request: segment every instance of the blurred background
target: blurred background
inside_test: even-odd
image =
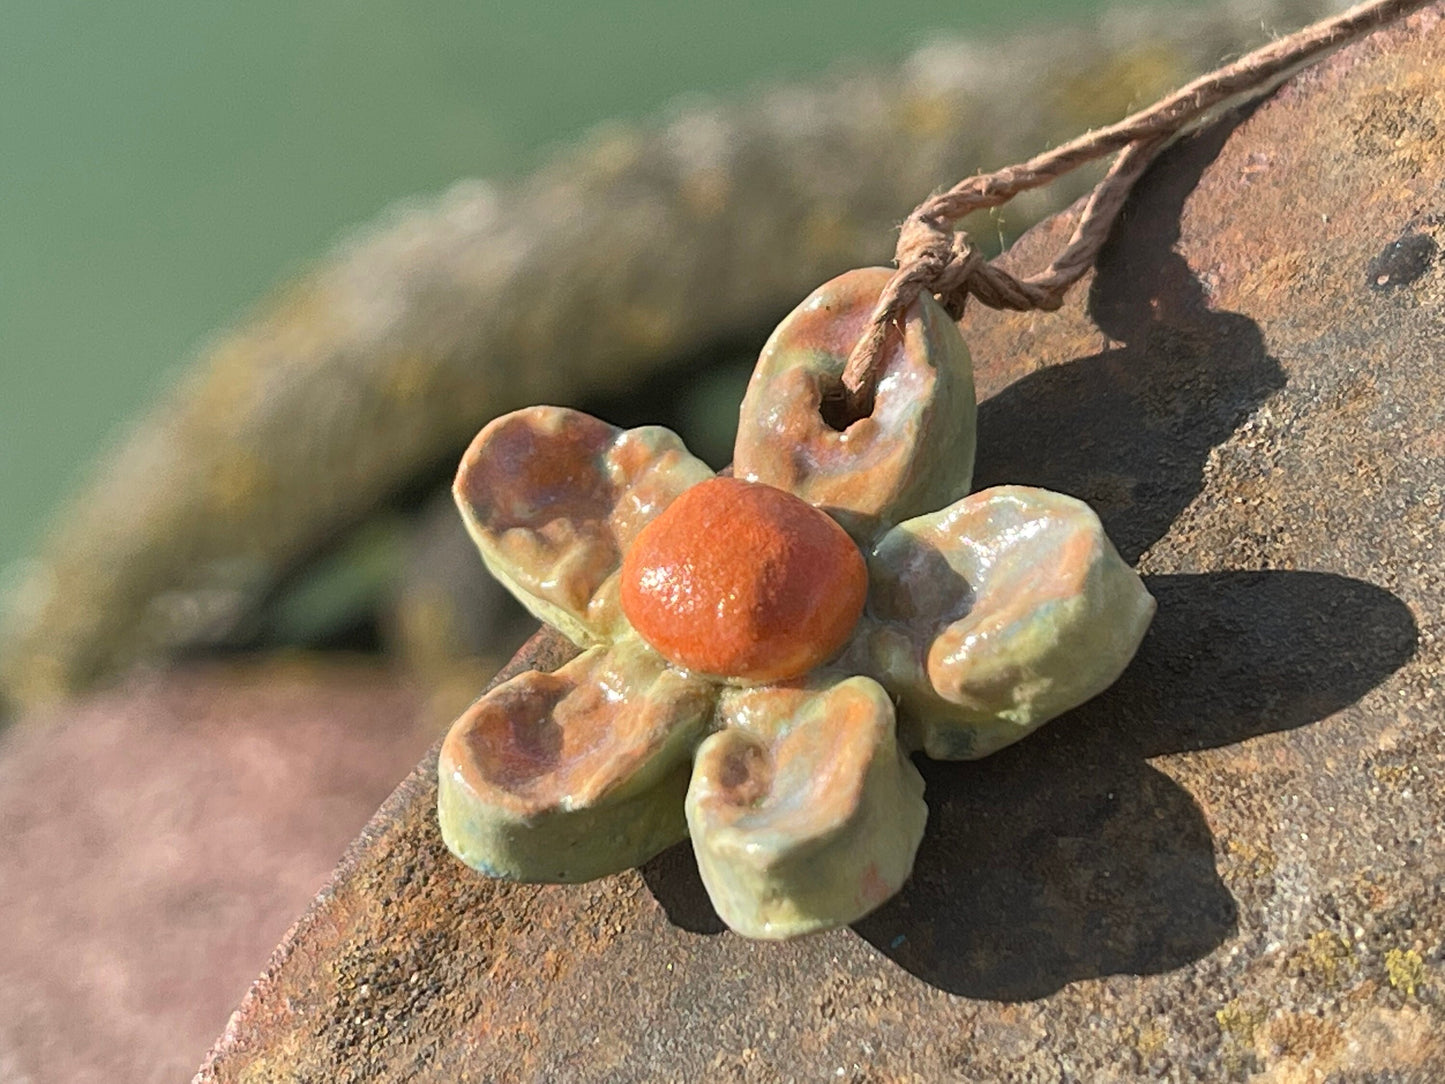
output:
[[[1098,7],[1100,0],[1023,0],[1003,6],[975,0],[899,0],[888,5],[885,29],[873,3],[797,2],[583,4],[337,2],[244,4],[155,0],[134,8],[61,0],[10,0],[0,44],[0,238],[0,300],[5,394],[1,398],[0,565],[8,565],[39,542],[45,519],[128,418],[174,380],[177,368],[211,332],[238,319],[272,288],[312,263],[337,237],[403,197],[439,192],[462,177],[515,177],[541,164],[548,150],[608,118],[643,118],[682,95],[737,92],[759,83],[805,79],[840,63],[895,63],[938,30],[989,33]]]
[[[536,400],[578,403],[622,424],[670,423],[714,466],[728,461],[732,418],[753,356],[772,323],[827,275],[890,255],[895,222],[933,188],[1022,157],[1144,104],[1193,75],[1339,5],[1303,0],[1243,0],[1143,10],[1088,0],[896,0],[892,3],[558,4],[154,0],[139,6],[9,0],[0,49],[0,578],[5,600],[0,656],[0,926],[0,1081],[184,1080],[280,937],[377,804],[529,630],[515,608],[486,581],[445,497],[446,479],[469,435],[493,415]],[[972,225],[994,247],[1088,188],[1087,176]]]

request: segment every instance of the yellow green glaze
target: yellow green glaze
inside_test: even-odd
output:
[[[895,894],[907,878],[926,820],[922,781],[908,753],[958,760],[992,753],[1104,689],[1131,659],[1153,614],[1154,602],[1082,501],[1036,489],[1001,487],[966,497],[973,460],[975,406],[969,359],[955,326],[930,298],[913,305],[887,355],[872,414],[837,430],[819,410],[888,275],[877,269],[849,273],[821,287],[784,321],[765,349],[742,409],[733,480],[718,479],[663,428],[623,431],[575,411],[542,405],[503,416],[484,428],[463,459],[454,494],[487,566],[533,612],[588,650],[554,674],[526,673],[486,694],[453,726],[439,760],[439,814],[444,840],[464,862],[489,875],[532,881],[581,881],[636,865],[690,833],[705,886],[721,918],[745,936],[777,939],[853,922]],[[807,639],[809,602],[796,615],[788,600],[839,597],[867,592],[862,616],[852,603],[827,623],[829,644],[811,655],[829,669],[794,678],[798,668],[762,658],[715,668],[688,628],[678,626],[677,613],[725,613],[748,645]],[[773,486],[832,516],[848,533],[800,558],[766,560],[809,533],[795,516],[747,517],[727,503],[770,493]],[[635,587],[645,598],[625,612],[621,599]]]
[[[969,490],[975,451],[976,408],[970,356],[955,324],[931,296],[923,295],[906,310],[901,331],[888,339],[881,360],[872,412],[839,430],[825,418],[824,399],[840,394],[842,371],[891,272],[883,267],[849,271],[818,288],[779,325],[764,347],[742,404],[733,468],[736,476],[785,489],[832,514],[858,540],[867,541],[881,528],[949,503]]]
[[[873,671],[900,696],[905,712],[904,741],[935,759],[975,759],[996,751],[1110,686],[1132,658],[1152,618],[1156,605],[1133,570],[1122,561],[1094,512],[1081,500],[1040,489],[1005,485],[971,495],[941,511],[907,521],[885,534],[870,557],[872,614],[880,623],[868,636]]]
[[[490,692],[456,722],[445,739],[439,758],[439,819],[444,842],[464,862],[490,875],[534,882],[582,882],[639,864],[687,835],[681,811],[692,751],[712,713],[712,687],[668,667],[640,645],[591,649],[553,673],[526,672]]]
[[[581,645],[610,642],[627,628],[618,602],[618,577],[623,553],[636,534],[687,488],[714,475],[710,468],[689,454],[675,433],[655,426],[623,431],[581,412],[559,407],[534,407],[497,418],[480,432],[464,456],[452,489],[464,521],[490,572],[536,616]]]
[[[851,923],[896,893],[909,874],[927,817],[922,778],[896,741],[894,708],[885,689],[867,677],[854,677],[819,687],[730,690],[722,698],[719,713],[725,728],[707,739],[698,751],[685,806],[700,872],[715,908],[730,928],[751,938],[779,939]]]

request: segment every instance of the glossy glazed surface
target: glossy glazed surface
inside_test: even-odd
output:
[[[922,778],[895,741],[894,709],[885,689],[866,677],[823,679],[805,686],[727,690],[717,709],[724,728],[700,746],[687,798],[687,814],[702,877],[718,913],[732,928],[750,937],[777,939],[843,924],[872,910],[896,892],[908,875],[927,818]]]
[[[975,493],[936,513],[905,522],[883,536],[869,561],[875,575],[870,607],[879,624],[868,637],[869,669],[899,695],[906,708],[905,742],[939,759],[975,759],[996,751],[1108,687],[1129,662],[1153,616],[1156,605],[1137,575],[1118,555],[1093,510],[1075,498],[1031,487],[1002,486]]]
[[[678,803],[687,782],[690,752],[710,716],[715,695],[709,685],[678,673],[639,645],[631,649],[594,648],[552,673],[525,672],[478,701],[450,730],[439,756],[439,821],[448,846],[470,864],[493,875],[537,881],[584,881],[629,867],[686,835]]]
[[[587,645],[610,641],[626,628],[617,601],[617,576],[623,553],[637,533],[685,489],[713,475],[707,466],[690,455],[676,434],[657,426],[624,431],[578,411],[554,407],[535,407],[499,417],[482,430],[464,456],[453,489],[463,518],[490,571],[541,620],[558,628],[577,643]]]
[[[625,432],[572,410],[536,406],[495,420],[474,441],[457,476],[456,499],[489,568],[535,613],[588,651],[553,674],[527,673],[491,691],[455,724],[441,752],[438,811],[446,844],[469,865],[491,875],[533,881],[582,880],[641,863],[688,833],[713,906],[732,928],[750,937],[784,938],[855,921],[896,893],[910,872],[927,813],[911,751],[949,760],[984,757],[1106,688],[1135,654],[1155,604],[1082,501],[1043,490],[1005,485],[966,497],[973,457],[974,409],[969,359],[956,329],[930,298],[914,305],[887,357],[872,413],[840,428],[823,404],[888,274],[875,269],[848,273],[822,286],[783,322],[763,352],[741,414],[733,478],[715,477],[672,433],[654,426]]]
[[[841,373],[891,272],[885,268],[863,268],[845,273],[819,287],[781,323],[765,345],[741,407],[734,463],[735,476],[778,486],[829,512],[860,541],[867,541],[892,524],[951,502],[968,491],[974,461],[976,412],[970,357],[960,334],[944,310],[927,294],[909,307],[901,331],[886,343],[871,414],[839,429],[826,401],[841,393]]]
[[[867,592],[866,565],[854,542],[832,519],[794,496],[773,487],[720,477],[693,486],[642,531],[624,559],[621,583],[622,610],[641,636],[668,660],[687,669],[722,678],[756,682],[796,679],[835,655],[847,641],[862,610]]]

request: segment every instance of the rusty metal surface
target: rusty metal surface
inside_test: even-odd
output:
[[[1248,118],[1233,117],[1172,151],[1146,178],[1091,284],[1059,315],[968,314],[964,326],[978,363],[982,395],[978,481],[1043,484],[1090,498],[1160,601],[1159,618],[1136,662],[1116,688],[1005,753],[978,764],[924,764],[931,818],[914,876],[899,897],[853,928],[777,946],[724,933],[708,907],[687,849],[673,849],[640,871],[577,887],[500,885],[471,874],[444,853],[433,822],[432,757],[387,802],[252,989],[197,1079],[207,1081],[1186,1079],[1354,1082],[1445,1080],[1445,887],[1442,615],[1445,611],[1445,259],[1445,8],[1439,6],[1295,79]],[[1042,226],[1014,250],[1018,265],[1040,265],[1069,232],[1066,218]],[[555,666],[559,647],[543,640],[521,658]]]

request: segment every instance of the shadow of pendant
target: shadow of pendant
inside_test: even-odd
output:
[[[1408,660],[1416,647],[1416,626],[1408,608],[1389,592],[1346,576],[1300,572],[1234,572],[1145,578],[1160,603],[1159,615],[1131,669],[1113,688],[992,759],[969,764],[922,763],[931,821],[911,879],[899,896],[854,927],[861,935],[917,977],[952,993],[1007,1001],[1040,998],[1079,978],[1166,972],[1200,958],[1234,932],[1236,905],[1215,869],[1214,843],[1202,812],[1188,792],[1145,760],[1154,755],[1228,745],[1265,733],[1303,727],[1350,705]]]
[[[1148,757],[1221,746],[1315,722],[1353,703],[1413,656],[1418,632],[1410,610],[1394,595],[1369,583],[1325,573],[1244,571],[1145,577],[1159,613],[1132,666],[1114,687],[1017,745],[978,763],[920,762],[931,817],[911,878],[898,895],[853,928],[885,955],[923,981],[953,994],[1007,1001],[1041,998],[1078,979],[1170,971],[1205,956],[1235,930],[1238,907],[1216,870],[1214,843],[1203,813],[1188,791],[1146,762]],[[1095,323],[1117,346],[1027,375],[980,405],[977,488],[1005,482],[1041,486],[1085,498],[1095,506],[1122,555],[1132,562],[1162,537],[1201,489],[1207,456],[1286,380],[1255,323],[1241,314],[1213,311],[1186,261],[1174,250],[1185,200],[1244,114],[1236,113],[1172,149],[1137,188],[1099,262],[1088,305]],[[700,934],[720,931],[685,843],[644,866],[643,876],[674,924]]]
[[[1300,572],[1241,572],[1149,577],[1145,582],[1160,601],[1159,616],[1132,667],[1116,686],[1020,743],[986,760],[964,764],[920,760],[931,820],[911,878],[897,897],[854,926],[858,933],[914,976],[954,994],[1007,1001],[1041,998],[1076,980],[1121,973],[1147,974],[1173,970],[1207,954],[1235,930],[1236,905],[1216,872],[1213,841],[1201,810],[1186,790],[1146,762],[1152,756],[1231,744],[1262,734],[1301,727],[1347,707],[1406,662],[1416,649],[1416,626],[1410,611],[1390,592],[1344,576]],[[708,902],[687,842],[647,863],[642,875],[674,925],[702,935],[725,929]]]

